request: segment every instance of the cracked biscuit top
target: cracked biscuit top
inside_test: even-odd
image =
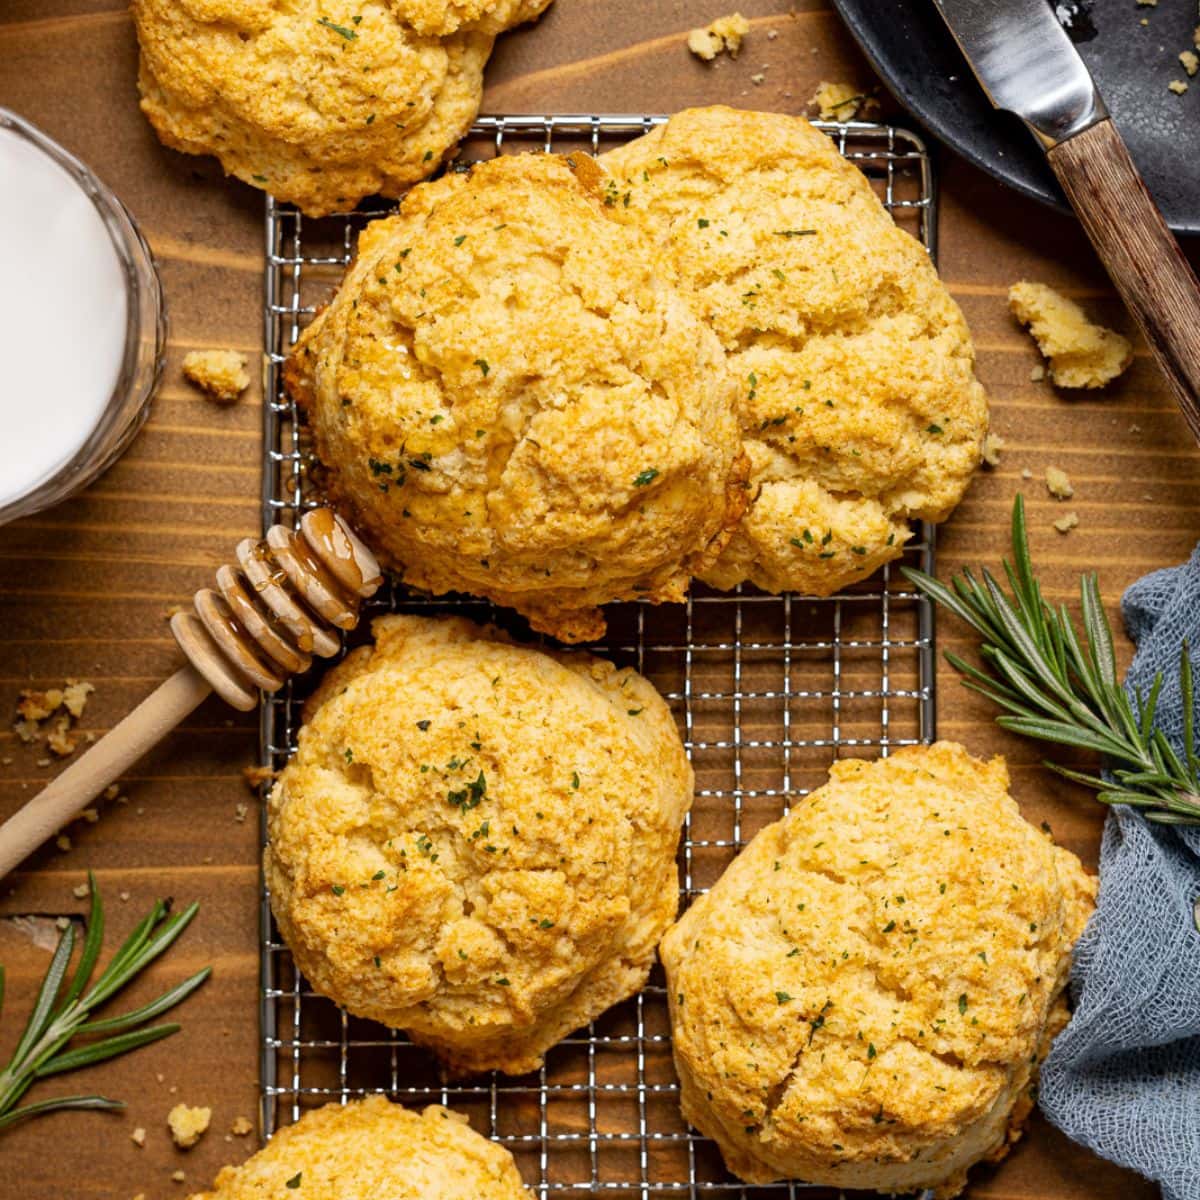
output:
[[[267,1145],[240,1165],[226,1167],[219,1173],[213,1190],[192,1195],[191,1200],[257,1200],[294,1194],[304,1200],[446,1200],[530,1200],[510,1152],[471,1129],[464,1116],[435,1105],[418,1112],[374,1095],[344,1104],[332,1103],[305,1113],[296,1123],[279,1128]]]
[[[751,464],[751,506],[719,559],[701,578],[722,589],[747,580],[769,591],[830,595],[901,554],[912,519],[943,521],[961,499],[978,464],[987,423],[987,400],[974,372],[974,352],[967,325],[920,243],[895,224],[861,171],[840,155],[831,140],[800,117],[715,107],[683,111],[644,137],[602,155],[613,216],[649,233],[662,256],[667,275],[717,332],[737,380],[741,423]]]
[[[1004,760],[978,761],[954,743],[901,750],[885,760],[836,762],[826,785],[797,800],[789,815],[758,834],[708,894],[697,901],[664,938],[660,951],[666,971],[684,1116],[719,1143],[729,1169],[751,1183],[793,1178],[829,1186],[903,1192],[929,1187],[948,1197],[960,1190],[971,1162],[1002,1155],[1026,1114],[1037,1061],[1064,1020],[1070,952],[1091,910],[1096,885],[1074,857],[1024,820],[1008,794]]]
[[[545,3],[497,4],[481,0],[457,6],[397,2],[390,6],[361,0],[134,0],[133,12],[141,52],[139,76],[142,109],[165,145],[187,153],[217,155],[226,172],[315,216],[352,210],[361,198],[379,193],[391,197],[435,171],[446,154],[466,133],[479,110],[483,70],[497,33],[510,15],[515,21],[536,15]],[[450,21],[455,30],[438,37],[435,20],[422,32],[405,23],[408,10],[467,9],[478,19]]]
[[[412,190],[396,216],[372,223],[360,236],[358,256],[335,298],[302,335],[285,369],[289,388],[308,412],[327,491],[408,585],[436,593],[469,592],[518,609],[535,628],[573,642],[599,636],[605,627],[597,606],[617,599],[681,600],[692,575],[715,557],[744,505],[745,462],[734,409],[734,389],[720,345],[676,291],[656,274],[642,234],[613,222],[586,180],[597,172],[590,160],[525,153],[502,157]]]
[[[298,964],[314,988],[351,1012],[406,1031],[457,1072],[493,1069],[519,1074],[537,1068],[549,1046],[643,986],[662,933],[675,915],[678,893],[675,853],[682,821],[692,800],[692,774],[668,707],[644,677],[586,654],[546,653],[519,647],[464,620],[390,616],[374,622],[375,645],[353,652],[323,680],[299,737],[299,747],[270,794],[265,871],[278,924]]]

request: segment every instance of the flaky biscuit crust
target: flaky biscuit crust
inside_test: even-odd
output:
[[[437,593],[466,591],[518,609],[535,628],[571,642],[599,637],[605,626],[597,606],[618,599],[682,600],[692,574],[710,566],[744,507],[746,466],[734,409],[735,389],[718,340],[655,270],[643,235],[609,220],[603,201],[588,185],[596,170],[590,160],[529,153],[503,157],[413,189],[396,216],[370,224],[359,240],[358,256],[335,298],[302,335],[284,371],[289,390],[307,410],[327,490],[407,585]]]
[[[275,0],[133,0],[132,8],[141,50],[139,77],[142,108],[164,144],[190,154],[216,154],[227,173],[317,216],[352,209],[366,195],[398,196],[413,183],[433,173],[477,116],[482,92],[482,75],[497,29],[467,22],[445,37],[419,32],[401,21],[393,9],[359,0],[296,0],[285,5]]]
[[[826,785],[797,800],[788,816],[758,833],[707,895],[698,899],[662,941],[684,1117],[718,1142],[729,1169],[752,1184],[793,1178],[829,1186],[903,1192],[929,1187],[948,1198],[962,1189],[971,1163],[1002,1156],[1026,1117],[1036,1064],[1065,1020],[1065,988],[1072,949],[1093,907],[1095,884],[1074,857],[1024,820],[1008,793],[1004,760],[976,761],[954,742],[903,749],[885,760],[836,762]]]
[[[375,621],[376,645],[358,650],[325,677],[299,737],[299,748],[270,794],[265,871],[278,924],[303,973],[315,989],[354,1013],[402,1029],[429,1047],[455,1072],[495,1069],[518,1074],[537,1068],[550,1045],[641,988],[677,904],[676,845],[692,795],[692,773],[668,708],[644,677],[588,655],[552,654],[514,645],[464,620],[391,616]]]
[[[980,459],[987,422],[987,401],[974,373],[974,353],[967,325],[919,243],[895,225],[861,172],[841,156],[828,138],[799,117],[716,107],[683,111],[641,139],[602,155],[614,216],[650,233],[672,279],[718,333],[737,376],[742,427],[752,462],[752,500],[742,524],[704,580],[723,589],[747,580],[769,591],[830,595],[898,556],[910,535],[909,519],[944,520],[961,498]]]
[[[473,1131],[462,1116],[434,1105],[418,1113],[375,1095],[343,1105],[335,1103],[307,1112],[297,1123],[279,1128],[267,1145],[241,1165],[223,1168],[212,1190],[193,1195],[190,1200],[260,1200],[264,1197],[295,1194],[311,1200],[444,1200],[529,1200],[510,1152]]]

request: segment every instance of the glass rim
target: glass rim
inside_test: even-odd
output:
[[[80,159],[37,126],[6,107],[0,106],[0,129],[21,138],[61,168],[90,201],[106,229],[119,265],[126,299],[126,329],[120,368],[99,418],[75,453],[27,490],[0,505],[0,525],[68,498],[94,481],[122,453],[146,419],[150,401],[160,377],[166,338],[166,315],[161,281],[149,246],[133,218],[119,197]],[[155,363],[150,378],[140,383],[148,324],[154,322]],[[97,457],[97,445],[106,447]]]

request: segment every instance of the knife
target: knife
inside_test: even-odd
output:
[[[992,104],[1021,118],[1044,148],[1049,162],[1091,242],[1166,375],[1193,436],[1200,442],[1200,285],[1148,191],[1084,63],[1047,0],[933,0]]]

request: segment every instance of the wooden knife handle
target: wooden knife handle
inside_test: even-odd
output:
[[[1166,375],[1193,436],[1200,442],[1200,285],[1148,191],[1111,119],[1105,119],[1047,151],[1049,161],[1099,256]]]

